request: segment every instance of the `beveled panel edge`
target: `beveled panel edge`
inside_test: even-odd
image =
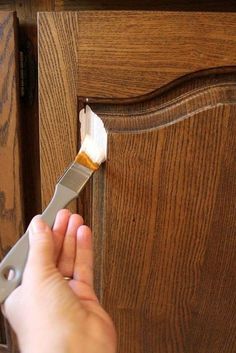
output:
[[[173,124],[185,119],[198,112],[211,109],[217,105],[232,104],[236,104],[236,66],[234,67],[223,67],[200,71],[182,77],[161,88],[144,95],[132,98],[116,99],[110,99],[87,97],[78,97],[78,106],[81,109],[89,105],[94,112],[102,119],[107,130],[114,132],[125,132],[147,130]]]

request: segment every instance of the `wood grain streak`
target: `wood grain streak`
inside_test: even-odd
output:
[[[42,192],[43,205],[45,206],[52,194],[56,180],[63,172],[69,163],[73,160],[77,153],[78,144],[77,139],[77,115],[76,78],[75,72],[77,59],[77,51],[73,50],[77,47],[78,42],[77,38],[78,30],[78,18],[76,14],[69,13],[65,14],[46,14],[41,13],[38,21],[39,33],[39,84],[40,88],[39,95],[40,123],[40,149]],[[51,52],[51,47],[55,47],[55,51]]]
[[[23,232],[23,207],[21,177],[21,165],[19,135],[19,113],[18,90],[18,50],[16,40],[16,18],[14,13],[6,13],[0,12],[0,254],[1,258],[7,253]],[[5,337],[5,323],[2,322],[1,326],[2,332],[2,343],[7,344],[8,348],[12,352],[16,352],[16,349],[12,334],[9,330]],[[5,348],[1,348],[3,352]]]
[[[236,43],[236,13],[213,13],[175,12],[111,11],[107,12],[85,11],[79,13],[79,69],[78,73],[79,79],[78,94],[87,97],[91,96],[102,97],[128,97],[146,93],[167,84],[177,78],[195,71],[220,66],[234,65],[236,61],[236,56],[234,48]]]
[[[169,11],[167,10],[182,11],[235,11],[236,8],[234,0],[226,0],[222,3],[221,1],[209,0],[198,0],[197,2],[193,1],[183,0],[144,0],[135,0],[137,1],[129,0],[104,0],[100,1],[88,0],[80,0],[79,2],[72,0],[55,0],[55,10],[122,10],[150,10]]]
[[[78,106],[83,106],[84,100],[77,102],[77,96],[88,97],[93,109],[103,120],[108,132],[108,160],[94,177],[84,200],[85,218],[90,220],[94,232],[96,261],[96,289],[105,307],[114,319],[118,331],[119,343],[118,353],[147,353],[234,353],[236,325],[235,316],[235,263],[236,237],[235,208],[236,188],[234,175],[236,166],[235,83],[236,36],[235,13],[113,12],[70,12],[66,13],[42,13],[39,17],[39,79],[42,192],[43,204],[49,200],[57,176],[73,156],[79,137],[76,118]],[[112,105],[96,98],[115,99]],[[142,93],[147,96],[131,100]],[[121,97],[129,100],[116,100]]]
[[[153,10],[166,11],[170,10],[175,11],[211,11],[216,12],[223,11],[232,12],[236,10],[235,0],[214,1],[216,0],[200,0],[196,1],[180,0],[144,0],[146,1],[138,0],[134,1],[130,0],[85,0],[76,1],[72,0],[44,0],[40,1],[30,0],[25,1],[1,0],[0,5],[0,9],[5,11],[16,10],[20,13],[20,16],[26,23],[35,22],[37,11],[65,11],[88,10]]]
[[[102,241],[103,253],[101,263],[102,270],[101,287],[103,304],[113,316],[118,330],[119,342],[119,352],[189,352],[193,353],[212,352],[234,352],[236,327],[235,314],[235,294],[236,289],[235,272],[236,227],[235,216],[236,185],[234,176],[236,167],[235,108],[236,76],[220,74],[218,78],[210,77],[199,80],[199,86],[197,91],[195,79],[176,87],[173,92],[167,92],[161,96],[147,100],[138,114],[137,103],[115,105],[91,104],[92,108],[103,120],[108,131],[108,159],[101,187],[103,194],[97,184],[93,197],[104,200],[100,217],[103,221],[103,226],[97,235]],[[160,108],[160,101],[167,104],[165,109]],[[223,83],[218,91],[215,81]],[[173,99],[168,101],[175,94],[177,105]],[[157,124],[150,126],[150,119]],[[171,119],[172,124],[162,123]],[[180,112],[183,118],[177,119]]]
[[[184,76],[181,80],[178,80],[167,87],[164,91],[160,89],[145,95],[136,97],[133,99],[110,99],[102,98],[100,99],[79,97],[81,106],[88,104],[103,117],[106,128],[114,132],[123,132],[147,130],[172,124],[185,119],[189,116],[197,112],[204,111],[220,104],[226,104],[235,103],[236,99],[236,73],[235,68],[231,68],[208,70],[202,72],[197,75]],[[176,112],[177,109],[179,113],[171,115],[170,112]],[[136,119],[130,119],[131,113]],[[114,111],[114,104],[116,104],[116,108]],[[200,100],[201,106],[199,104]]]

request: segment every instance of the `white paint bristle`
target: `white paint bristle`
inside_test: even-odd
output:
[[[92,162],[100,165],[104,160],[105,162],[106,157],[104,153],[104,151],[101,147],[92,136],[87,134],[84,139],[80,149],[79,153],[83,152],[90,158]]]
[[[107,133],[104,126],[103,122],[91,109],[88,105],[87,105],[85,110],[81,110],[80,114],[81,132],[81,148],[79,152],[83,152],[95,163],[100,164],[106,160],[107,156]]]

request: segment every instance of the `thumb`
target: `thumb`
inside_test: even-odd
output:
[[[52,232],[49,226],[38,216],[33,218],[29,227],[29,253],[26,268],[32,268],[38,267],[36,268],[42,269],[46,266],[47,267],[53,265],[55,265],[54,260],[54,245],[53,241]]]

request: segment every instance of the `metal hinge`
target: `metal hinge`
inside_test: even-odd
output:
[[[21,41],[19,56],[19,60],[20,82],[20,96],[22,101],[28,105],[32,105],[34,101],[36,86],[36,80],[37,74],[36,61],[33,52],[33,45],[28,38],[24,38],[24,41]]]

